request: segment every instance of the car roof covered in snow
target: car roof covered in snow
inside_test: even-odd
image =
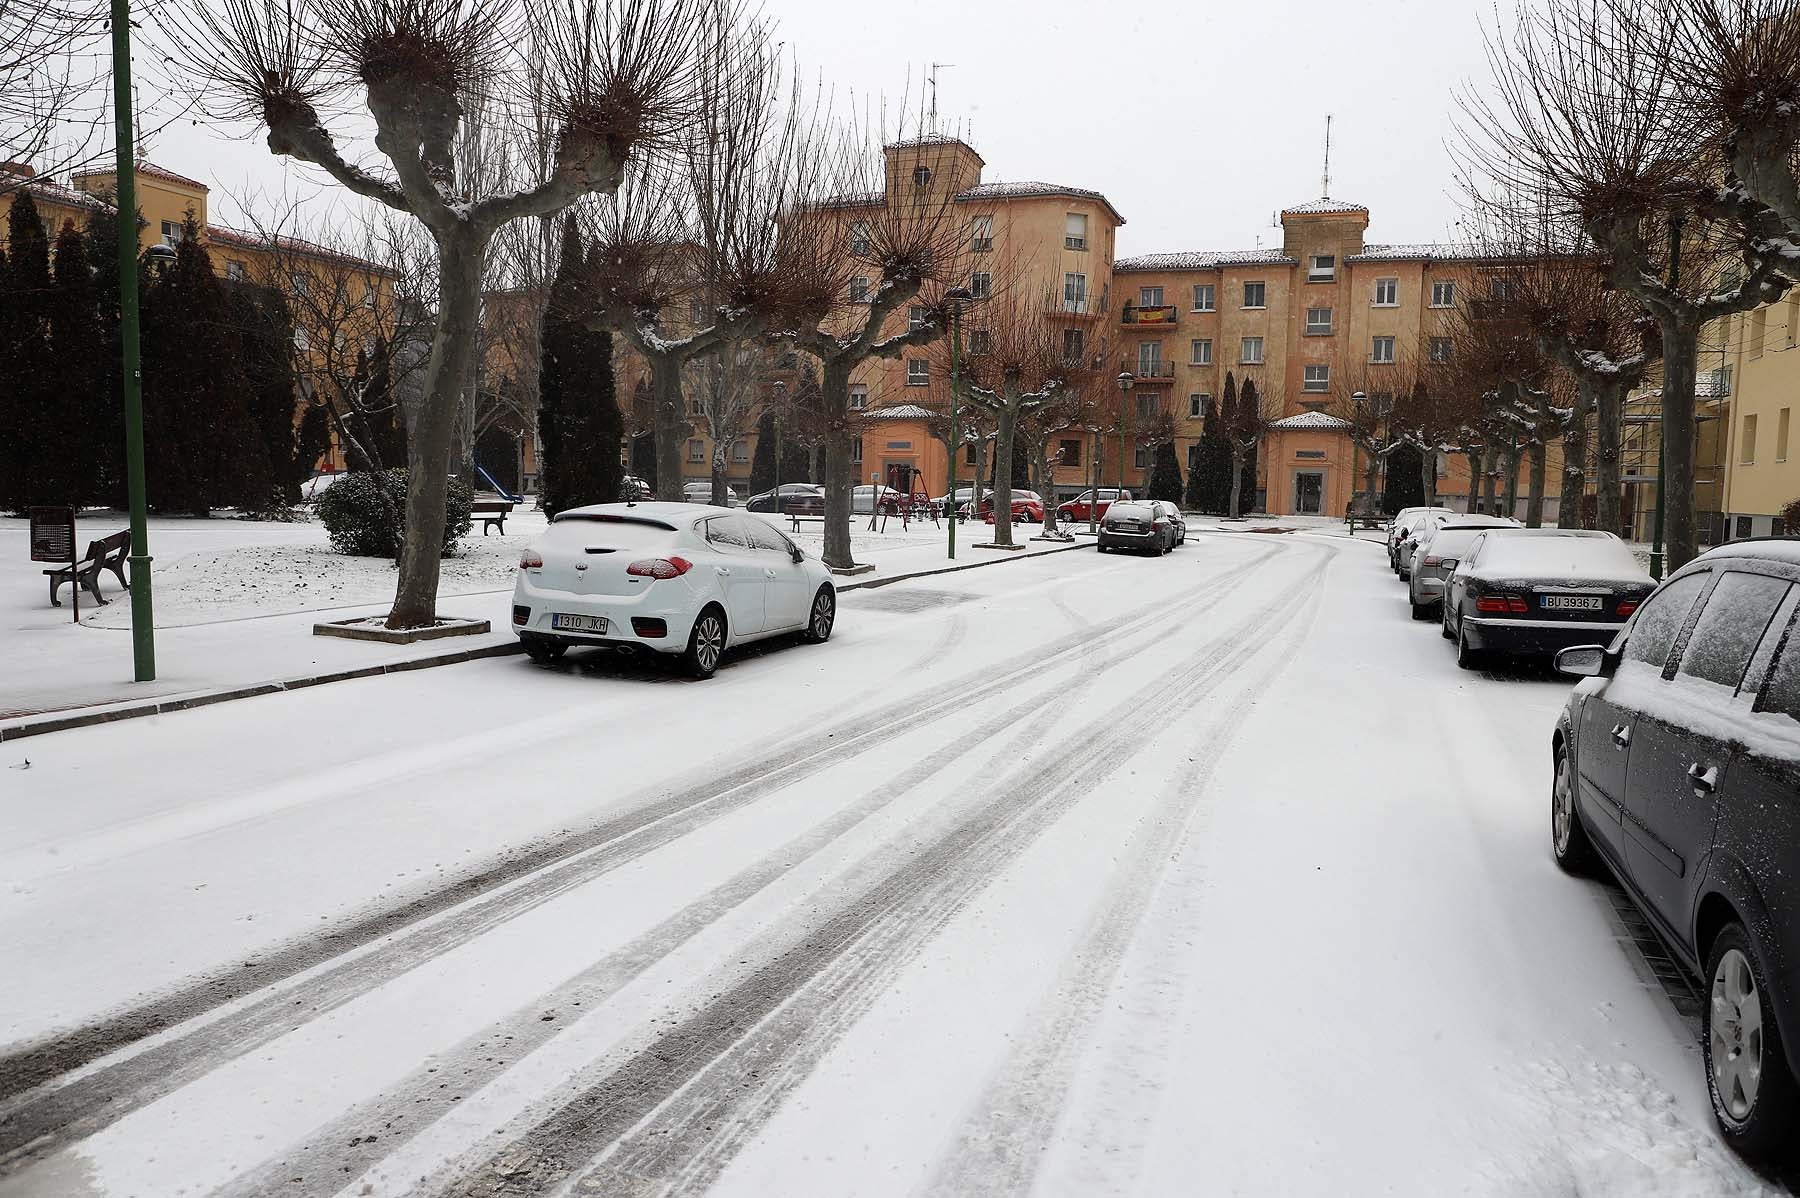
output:
[[[1609,533],[1594,531],[1520,528],[1492,530],[1470,572],[1477,577],[1557,582],[1624,582],[1653,584],[1653,580],[1625,543]]]
[[[555,516],[553,523],[574,520],[637,523],[673,529],[692,525],[696,519],[709,515],[716,515],[719,510],[705,505],[662,501],[644,501],[632,503],[622,502],[592,505],[565,510]]]
[[[1781,536],[1734,541],[1714,548],[1701,555],[1696,561],[1726,558],[1754,558],[1790,564],[1800,565],[1800,537]]]

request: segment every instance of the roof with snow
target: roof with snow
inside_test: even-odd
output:
[[[271,237],[213,224],[202,228],[202,239],[211,247],[244,249],[265,252],[277,251],[297,256],[338,263],[381,275],[392,276],[396,273],[387,266],[302,239],[281,235]]]
[[[934,146],[945,146],[954,145],[962,147],[985,165],[985,161],[978,152],[959,137],[945,134],[925,134],[917,137],[899,140],[884,144],[884,150],[890,150]]]
[[[1285,430],[1338,431],[1353,427],[1351,421],[1319,411],[1308,411],[1272,422],[1270,428]]]
[[[209,191],[208,185],[149,162],[137,162],[135,172],[138,176],[158,179],[197,189],[201,191]],[[115,170],[108,168],[80,172],[73,177],[79,179],[114,176]]]
[[[1038,181],[984,183],[957,194],[952,198],[959,203],[976,203],[992,200],[1061,196],[1089,200],[1103,205],[1120,225],[1126,224],[1125,219],[1103,194],[1095,190]],[[885,193],[881,191],[844,193],[830,197],[821,203],[821,208],[880,207],[885,203]]]
[[[35,201],[92,211],[112,211],[112,206],[99,197],[58,183],[48,178],[33,178],[16,189],[31,195]]]
[[[1345,262],[1414,260],[1457,261],[1497,260],[1500,256],[1473,243],[1446,242],[1440,243],[1367,244],[1361,253],[1347,256]]]
[[[867,411],[862,414],[865,419],[905,419],[922,420],[934,418],[935,412],[916,404],[897,404]]]
[[[1283,254],[1278,249],[1211,252],[1202,251],[1152,254],[1120,259],[1114,263],[1114,272],[1198,270],[1215,270],[1224,265],[1298,265],[1296,260]]]
[[[1311,202],[1282,209],[1281,215],[1347,214],[1356,213],[1368,213],[1369,209],[1365,206],[1333,200],[1327,196]]]

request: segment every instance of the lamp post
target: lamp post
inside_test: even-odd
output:
[[[1352,435],[1352,512],[1355,513],[1355,496],[1362,477],[1359,459],[1360,446],[1358,437],[1363,431],[1364,406],[1367,398],[1365,392],[1358,390],[1352,393],[1353,414],[1356,427]],[[1374,508],[1372,494],[1365,494],[1362,514],[1373,514]],[[1355,535],[1356,527],[1353,522],[1350,529],[1351,535]]]
[[[944,297],[950,313],[952,337],[950,349],[949,450],[949,488],[946,502],[948,522],[948,557],[954,560],[956,551],[957,505],[956,501],[958,468],[957,451],[960,445],[958,400],[961,386],[960,369],[961,345],[960,336],[963,305],[972,298],[972,292],[966,287],[949,288]]]
[[[122,389],[126,434],[126,466],[131,539],[130,570],[134,679],[143,682],[155,680],[154,630],[150,567],[153,560],[148,548],[139,319],[133,94],[130,77],[130,0],[112,0],[111,9],[115,127],[120,325],[122,360]]]
[[[1120,413],[1120,451],[1118,499],[1122,500],[1126,476],[1126,452],[1130,429],[1130,414],[1129,394],[1135,386],[1135,378],[1129,371],[1122,371],[1115,380],[1122,397]]]
[[[772,382],[774,413],[773,429],[774,433],[774,454],[773,495],[774,511],[777,516],[781,514],[780,491],[781,455],[782,448],[781,435],[782,417],[786,384],[779,380]]]

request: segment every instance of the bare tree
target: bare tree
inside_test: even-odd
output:
[[[694,70],[696,35],[732,18],[704,0],[538,0],[507,7],[485,0],[208,0],[176,18],[178,53],[219,117],[255,120],[267,128],[270,151],[315,165],[355,194],[417,219],[435,246],[438,319],[409,443],[410,483],[397,593],[387,624],[394,628],[419,627],[435,621],[449,459],[460,410],[474,386],[487,255],[496,232],[511,221],[559,212],[583,196],[617,189],[629,159],[667,145],[691,120],[700,83]],[[458,153],[471,109],[499,110],[490,127],[503,128],[524,109],[549,114],[557,147],[550,169],[520,188],[486,191],[468,177]],[[369,169],[348,157],[324,114],[359,102],[367,110],[386,169]],[[543,74],[532,81],[522,48],[532,44]]]
[[[108,121],[110,110],[103,97],[110,73],[92,64],[101,56],[94,52],[106,36],[110,5],[83,0],[0,0],[0,160],[38,165],[38,174],[51,176],[89,160],[96,133]],[[19,189],[36,177],[32,173],[0,171],[0,195]]]
[[[688,388],[697,416],[713,443],[711,459],[711,502],[726,507],[730,496],[727,478],[732,447],[753,430],[763,406],[768,379],[764,346],[750,339],[721,343],[689,366],[691,381]]]

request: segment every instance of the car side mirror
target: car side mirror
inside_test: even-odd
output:
[[[1614,664],[1604,647],[1595,645],[1566,647],[1557,653],[1554,660],[1554,667],[1559,673],[1577,677],[1599,677],[1612,675]]]
[[[792,561],[796,563],[800,563],[804,561],[805,554],[798,546],[790,546],[790,556]]]

